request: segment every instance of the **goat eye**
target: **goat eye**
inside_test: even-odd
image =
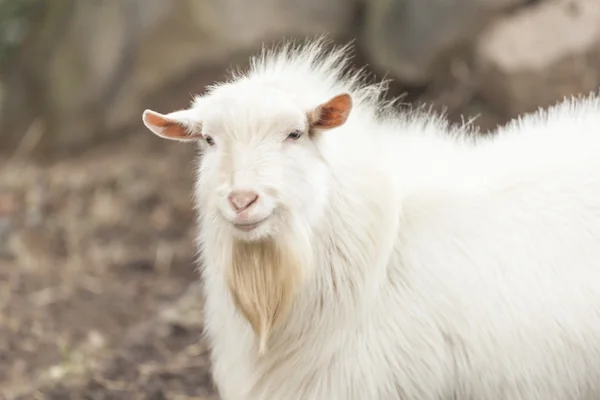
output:
[[[299,130],[296,130],[288,134],[287,138],[292,140],[296,140],[300,138],[302,134],[303,133]]]
[[[206,137],[205,135],[205,139],[208,145],[212,147],[215,143],[213,138],[212,137],[207,135]]]

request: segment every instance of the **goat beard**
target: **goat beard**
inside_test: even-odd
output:
[[[267,344],[275,327],[287,318],[290,312],[294,296],[302,281],[303,261],[306,257],[306,252],[302,258],[298,249],[284,243],[279,243],[274,240],[266,240],[257,242],[245,242],[239,241],[233,244],[230,261],[227,272],[227,282],[237,309],[248,321],[259,340],[259,354],[264,354],[267,350]]]

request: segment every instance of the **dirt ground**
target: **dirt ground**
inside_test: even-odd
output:
[[[0,159],[0,399],[211,399],[212,393],[206,352],[201,340],[202,299],[194,283],[197,279],[194,262],[193,226],[194,216],[190,198],[195,150],[192,146],[162,141],[147,132],[141,132],[117,143],[107,144],[80,156],[44,166],[17,157]]]

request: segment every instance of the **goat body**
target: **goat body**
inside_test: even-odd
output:
[[[249,70],[211,88],[188,109],[165,116],[149,111],[143,116],[147,126],[160,136],[198,142],[203,154],[196,187],[203,282],[206,293],[205,318],[215,383],[223,400],[451,400],[591,400],[600,398],[600,98],[592,95],[570,100],[515,120],[487,136],[478,135],[467,126],[452,126],[425,109],[401,113],[380,98],[385,86],[365,84],[361,74],[347,70],[347,48],[328,51],[319,40],[304,46],[287,45],[254,58]],[[254,206],[260,211],[272,203],[270,219],[251,232],[233,228],[223,198],[234,187],[254,188],[266,200]],[[342,93],[348,94],[352,104],[338,101],[325,112],[322,104]],[[308,126],[286,115],[297,108],[307,115]],[[302,135],[273,138],[295,123]],[[310,126],[311,114],[322,121],[321,130]],[[186,128],[172,135],[172,126]]]

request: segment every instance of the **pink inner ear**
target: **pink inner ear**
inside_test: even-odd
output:
[[[317,128],[326,128],[326,129],[338,127],[345,123],[352,107],[352,101],[350,95],[346,94],[342,94],[333,98],[326,103],[321,105],[318,109],[318,119],[313,126]]]
[[[173,139],[192,139],[197,138],[198,135],[189,135],[187,131],[185,126],[177,121],[171,119],[157,113],[151,112],[147,112],[144,116],[147,123],[161,129],[160,136]]]
[[[147,112],[145,115],[146,121],[150,124],[159,127],[164,128],[168,126],[169,124],[173,124],[173,121],[171,121],[164,117],[151,112]]]

